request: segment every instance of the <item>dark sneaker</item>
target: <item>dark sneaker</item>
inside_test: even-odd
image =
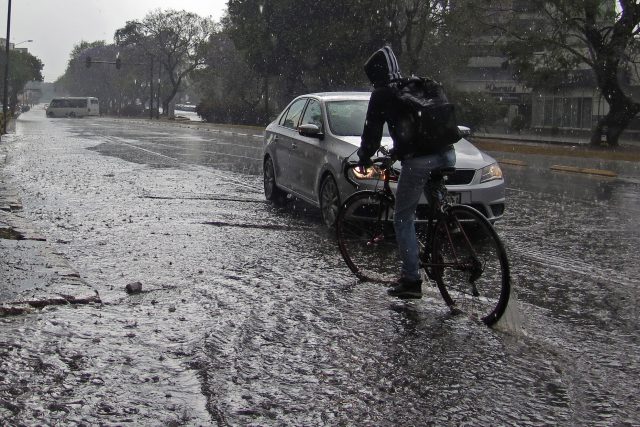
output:
[[[397,280],[393,286],[387,290],[388,295],[404,299],[419,299],[422,297],[422,293],[421,288],[422,280],[419,279],[415,281],[409,280],[401,277],[401,278]]]

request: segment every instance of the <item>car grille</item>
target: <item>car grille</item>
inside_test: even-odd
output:
[[[472,169],[473,170],[461,169],[457,169],[454,174],[448,176],[446,183],[448,185],[461,185],[470,184],[474,176],[476,171]]]

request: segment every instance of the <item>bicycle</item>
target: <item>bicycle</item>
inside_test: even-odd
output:
[[[416,230],[420,247],[421,266],[429,279],[435,281],[444,301],[453,313],[464,312],[490,326],[496,323],[505,311],[510,295],[510,277],[509,264],[505,248],[491,223],[477,210],[469,206],[451,203],[445,184],[447,177],[455,172],[455,167],[437,169],[431,172],[426,210],[419,207],[416,216]],[[336,223],[337,238],[340,251],[348,267],[359,280],[389,284],[393,282],[400,270],[393,224],[393,212],[395,197],[390,183],[396,181],[399,174],[393,167],[395,161],[383,147],[382,156],[374,159],[372,168],[368,171],[381,176],[382,186],[377,185],[374,190],[359,190],[347,198],[341,206]],[[344,172],[346,179],[358,188],[358,184],[349,173],[361,173],[355,169],[358,164],[345,161]]]

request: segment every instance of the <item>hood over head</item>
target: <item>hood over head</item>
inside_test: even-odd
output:
[[[364,66],[365,72],[371,82],[374,86],[379,86],[387,84],[402,77],[400,71],[397,59],[391,48],[389,46],[385,46],[374,53],[366,62]]]

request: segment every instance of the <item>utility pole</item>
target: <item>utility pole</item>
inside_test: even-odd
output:
[[[149,109],[150,119],[153,119],[153,100],[154,96],[153,79],[154,57],[150,55],[150,78],[149,76],[150,88]]]
[[[158,66],[158,79],[157,100],[157,113],[156,118],[158,119],[160,118],[161,98],[161,71],[162,73],[161,63],[159,63]],[[163,113],[164,115],[164,110]]]
[[[1,134],[6,134],[7,125],[8,119],[8,111],[7,107],[8,101],[8,85],[9,63],[10,41],[10,34],[11,12],[11,7],[12,1],[8,0],[7,32],[6,36],[5,51],[5,67],[4,80],[3,103],[3,118],[2,129]]]

